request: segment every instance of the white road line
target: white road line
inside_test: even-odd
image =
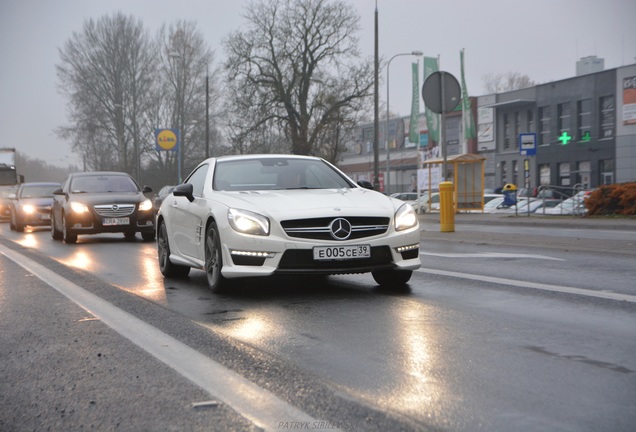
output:
[[[565,261],[564,259],[549,257],[550,256],[531,254],[522,254],[500,253],[440,253],[424,252],[420,252],[420,255],[436,256],[452,258],[512,258],[553,260],[561,261]]]
[[[313,425],[317,420],[239,375],[154,327],[120,309],[19,253],[0,245],[0,253],[16,263],[98,318],[110,327],[149,353],[216,398],[222,401],[263,430],[277,430],[281,422],[308,422]]]
[[[571,287],[553,285],[509,279],[479,275],[440,270],[424,268],[421,268],[415,271],[430,274],[460,278],[513,286],[527,288],[566,293],[592,297],[636,303],[636,296],[605,291],[600,291]]]

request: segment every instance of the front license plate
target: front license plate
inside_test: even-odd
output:
[[[103,227],[104,226],[123,225],[129,225],[130,223],[128,216],[123,218],[104,218],[102,222]]]
[[[314,260],[341,260],[356,259],[369,258],[371,254],[371,247],[368,245],[352,245],[350,246],[319,246],[313,248],[313,254]]]

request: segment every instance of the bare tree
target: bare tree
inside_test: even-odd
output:
[[[249,142],[263,135],[263,129],[273,128],[283,133],[294,154],[326,154],[336,159],[338,152],[325,151],[323,147],[332,145],[334,125],[344,125],[349,118],[365,108],[364,101],[370,96],[373,83],[373,63],[369,60],[361,60],[356,34],[359,29],[359,17],[350,4],[339,0],[262,0],[250,4],[246,11],[247,24],[244,28],[231,34],[224,42],[228,57],[225,64],[226,78],[229,139],[234,146],[245,151],[254,144]]]
[[[147,111],[152,101],[150,97],[156,63],[153,45],[141,22],[119,13],[96,20],[90,19],[85,21],[82,32],[75,32],[60,51],[60,63],[56,66],[60,92],[68,97],[69,115],[72,125],[58,129],[59,134],[72,140],[74,150],[82,155],[88,168],[123,170],[140,177],[141,146],[147,132],[144,128]]]
[[[534,86],[535,84],[528,76],[517,72],[509,72],[506,74],[495,74],[491,73],[487,74],[482,77],[486,91],[489,94],[505,92],[510,91],[527,88]]]
[[[197,31],[195,22],[179,21],[173,25],[161,27],[157,39],[159,48],[160,68],[162,76],[154,117],[156,127],[167,127],[179,129],[181,138],[180,158],[178,152],[154,152],[153,156],[161,167],[170,168],[180,162],[179,171],[183,174],[201,161],[207,152],[205,135],[206,121],[206,92],[209,96],[212,124],[214,130],[219,109],[218,72],[213,68],[214,54],[206,44],[200,31]],[[218,134],[213,130],[211,135],[218,140]],[[209,85],[206,91],[206,79]]]

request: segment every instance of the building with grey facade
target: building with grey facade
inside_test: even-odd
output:
[[[479,113],[493,119],[494,136],[488,136],[489,141],[485,139],[482,130],[483,120],[478,121],[480,129],[479,149],[489,152],[491,157],[494,148],[494,163],[486,166],[487,177],[497,185],[512,183],[522,187],[536,187],[544,185],[566,188],[577,186],[584,189],[595,188],[604,184],[636,181],[636,96],[631,96],[636,90],[636,64],[619,68],[586,74],[525,89],[478,98]],[[522,155],[519,145],[519,134],[534,134],[536,141],[536,155]]]
[[[486,158],[484,165],[484,187],[494,189],[507,183],[532,189],[544,185],[566,189],[575,187],[587,189],[606,184],[636,181],[636,64],[596,72],[603,59],[585,58],[583,64],[577,64],[577,76],[524,89],[472,98],[473,113],[477,126],[477,138],[462,141],[461,112],[447,114],[444,140],[449,156],[462,153],[478,153]],[[384,132],[386,120],[380,122],[380,152],[379,175],[383,191],[388,193],[410,191],[416,187],[418,168],[424,161],[441,157],[440,144],[429,139],[425,116],[420,115],[420,142],[416,144],[406,142],[404,130],[408,130],[408,117],[389,120],[388,137]],[[356,180],[361,179],[373,181],[374,165],[373,138],[373,124],[359,126],[338,166]],[[524,151],[520,147],[520,136],[524,139]]]

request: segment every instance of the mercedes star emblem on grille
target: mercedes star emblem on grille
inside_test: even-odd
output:
[[[352,228],[350,222],[343,218],[338,218],[333,220],[330,226],[331,235],[334,239],[339,240],[346,240],[351,234]]]

